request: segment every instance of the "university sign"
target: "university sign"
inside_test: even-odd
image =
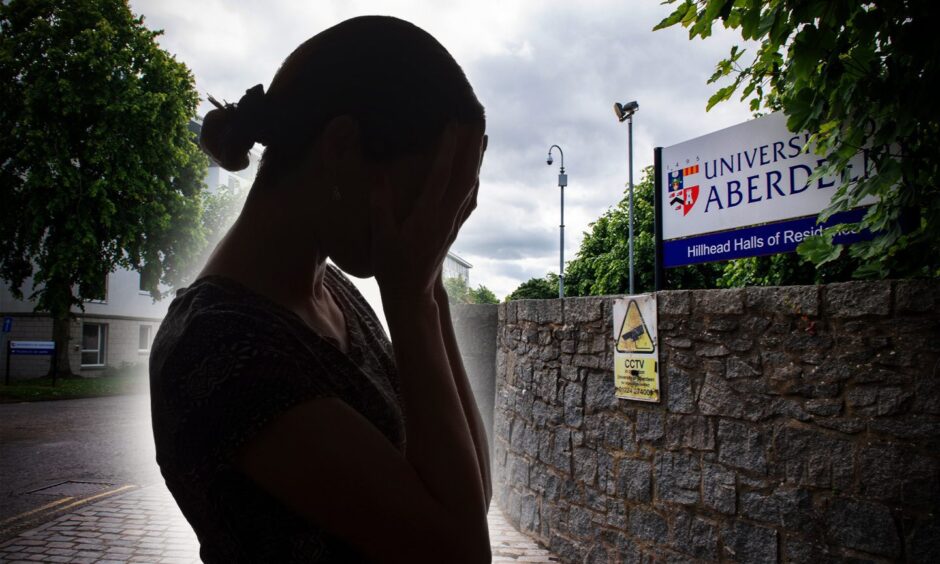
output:
[[[698,263],[793,251],[808,236],[820,234],[826,226],[860,221],[873,197],[861,202],[862,207],[835,215],[825,224],[817,224],[817,215],[828,206],[834,193],[843,182],[851,182],[870,171],[867,155],[860,151],[842,178],[823,177],[809,181],[815,170],[825,164],[825,159],[803,149],[809,138],[809,133],[791,133],[786,126],[786,116],[778,112],[669,147],[656,149],[657,206],[660,265],[666,268]],[[848,243],[863,238],[863,234],[846,231],[835,236],[835,242]]]

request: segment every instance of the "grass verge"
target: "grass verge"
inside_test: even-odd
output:
[[[0,403],[83,398],[142,393],[148,391],[149,381],[145,370],[123,370],[118,372],[106,372],[98,376],[71,378],[57,378],[54,386],[51,378],[11,379],[9,386],[4,384],[0,378]]]

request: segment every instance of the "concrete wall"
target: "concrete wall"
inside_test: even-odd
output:
[[[485,425],[488,441],[492,450],[494,442],[492,429],[494,416],[495,388],[496,377],[495,372],[496,337],[498,309],[496,305],[459,305],[451,305],[451,315],[458,344],[471,387]]]
[[[940,283],[898,281],[777,288],[662,292],[658,294],[662,404],[618,400],[613,393],[611,297],[519,302],[499,305],[494,460],[495,497],[512,523],[549,547],[566,562],[736,561],[741,562],[940,562],[940,318]]]

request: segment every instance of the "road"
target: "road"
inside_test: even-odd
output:
[[[130,395],[83,399],[0,404],[0,523],[66,497],[78,500],[128,485],[143,486],[163,481],[156,463],[150,420],[149,394]],[[79,482],[44,491],[35,491],[64,482]]]

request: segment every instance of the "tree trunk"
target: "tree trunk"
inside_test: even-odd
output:
[[[70,317],[67,313],[62,319],[58,316],[53,316],[53,338],[55,342],[55,346],[54,361],[50,363],[50,369],[49,376],[56,378],[67,378],[78,377],[71,371],[69,357]]]
[[[55,355],[50,363],[49,377],[58,378],[70,378],[77,377],[71,370],[69,359],[69,346],[72,294],[71,283],[51,280],[47,284],[47,301],[53,321],[53,339],[55,343]]]

